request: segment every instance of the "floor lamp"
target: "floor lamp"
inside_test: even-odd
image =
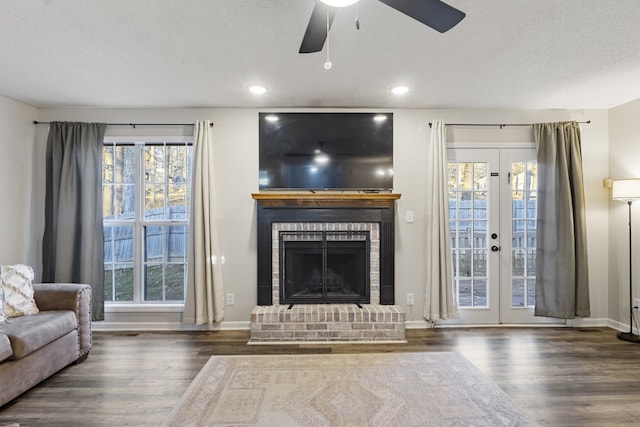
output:
[[[640,179],[625,179],[621,180],[614,180],[612,190],[612,199],[627,202],[628,206],[629,249],[629,319],[629,332],[622,332],[618,334],[618,338],[622,340],[636,343],[640,343],[640,336],[633,333],[633,312],[634,308],[633,301],[633,294],[632,267],[633,263],[632,252],[632,222],[631,209],[632,203],[636,200],[640,200]]]

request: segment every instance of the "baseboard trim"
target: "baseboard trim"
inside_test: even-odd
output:
[[[629,330],[629,325],[628,323],[624,323],[610,319],[608,319],[608,321],[607,326],[618,331],[623,332],[628,332]],[[637,328],[634,327],[633,330],[634,333],[637,334],[639,333]]]
[[[608,327],[612,321],[611,319],[603,318],[576,318],[572,319],[567,319],[567,326],[572,327]]]
[[[97,322],[92,322],[92,330],[99,332],[134,331],[156,331],[160,332],[175,331],[204,331],[227,330],[250,330],[250,321],[237,322],[231,321],[227,322],[215,323],[211,325],[194,325],[177,322],[109,322],[99,321]]]
[[[250,321],[224,321],[210,325],[195,325],[185,324],[178,322],[112,322],[98,321],[92,323],[92,330],[99,332],[135,331],[136,332],[147,331],[151,332],[156,331],[160,332],[175,331],[205,331],[228,330],[250,330]],[[436,324],[434,328],[470,328],[493,327],[608,327],[620,331],[628,331],[628,326],[623,323],[609,319],[599,318],[601,319],[582,318],[567,320],[567,324],[480,324],[468,325],[458,324],[440,325]],[[405,329],[425,329],[432,328],[429,322],[423,320],[405,321]]]

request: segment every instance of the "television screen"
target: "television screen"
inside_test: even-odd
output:
[[[264,190],[270,189],[347,190],[368,190],[372,191],[391,190],[393,185],[393,113],[259,113],[259,189]]]

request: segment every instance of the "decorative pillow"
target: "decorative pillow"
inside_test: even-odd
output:
[[[0,324],[5,323],[6,319],[5,312],[5,296],[3,288],[0,280]],[[1,271],[1,267],[0,265],[0,269]]]
[[[5,316],[8,318],[39,313],[39,310],[35,302],[32,281],[34,277],[33,269],[29,266],[18,264],[19,265],[2,266],[0,276],[0,281],[4,291],[5,297]]]

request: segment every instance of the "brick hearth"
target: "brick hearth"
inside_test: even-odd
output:
[[[294,305],[290,310],[287,305],[257,306],[251,312],[251,335],[250,344],[272,343],[279,342],[285,343],[304,342],[405,342],[405,326],[406,314],[399,306],[391,305],[364,305],[360,308],[354,304],[336,304],[306,305]]]

